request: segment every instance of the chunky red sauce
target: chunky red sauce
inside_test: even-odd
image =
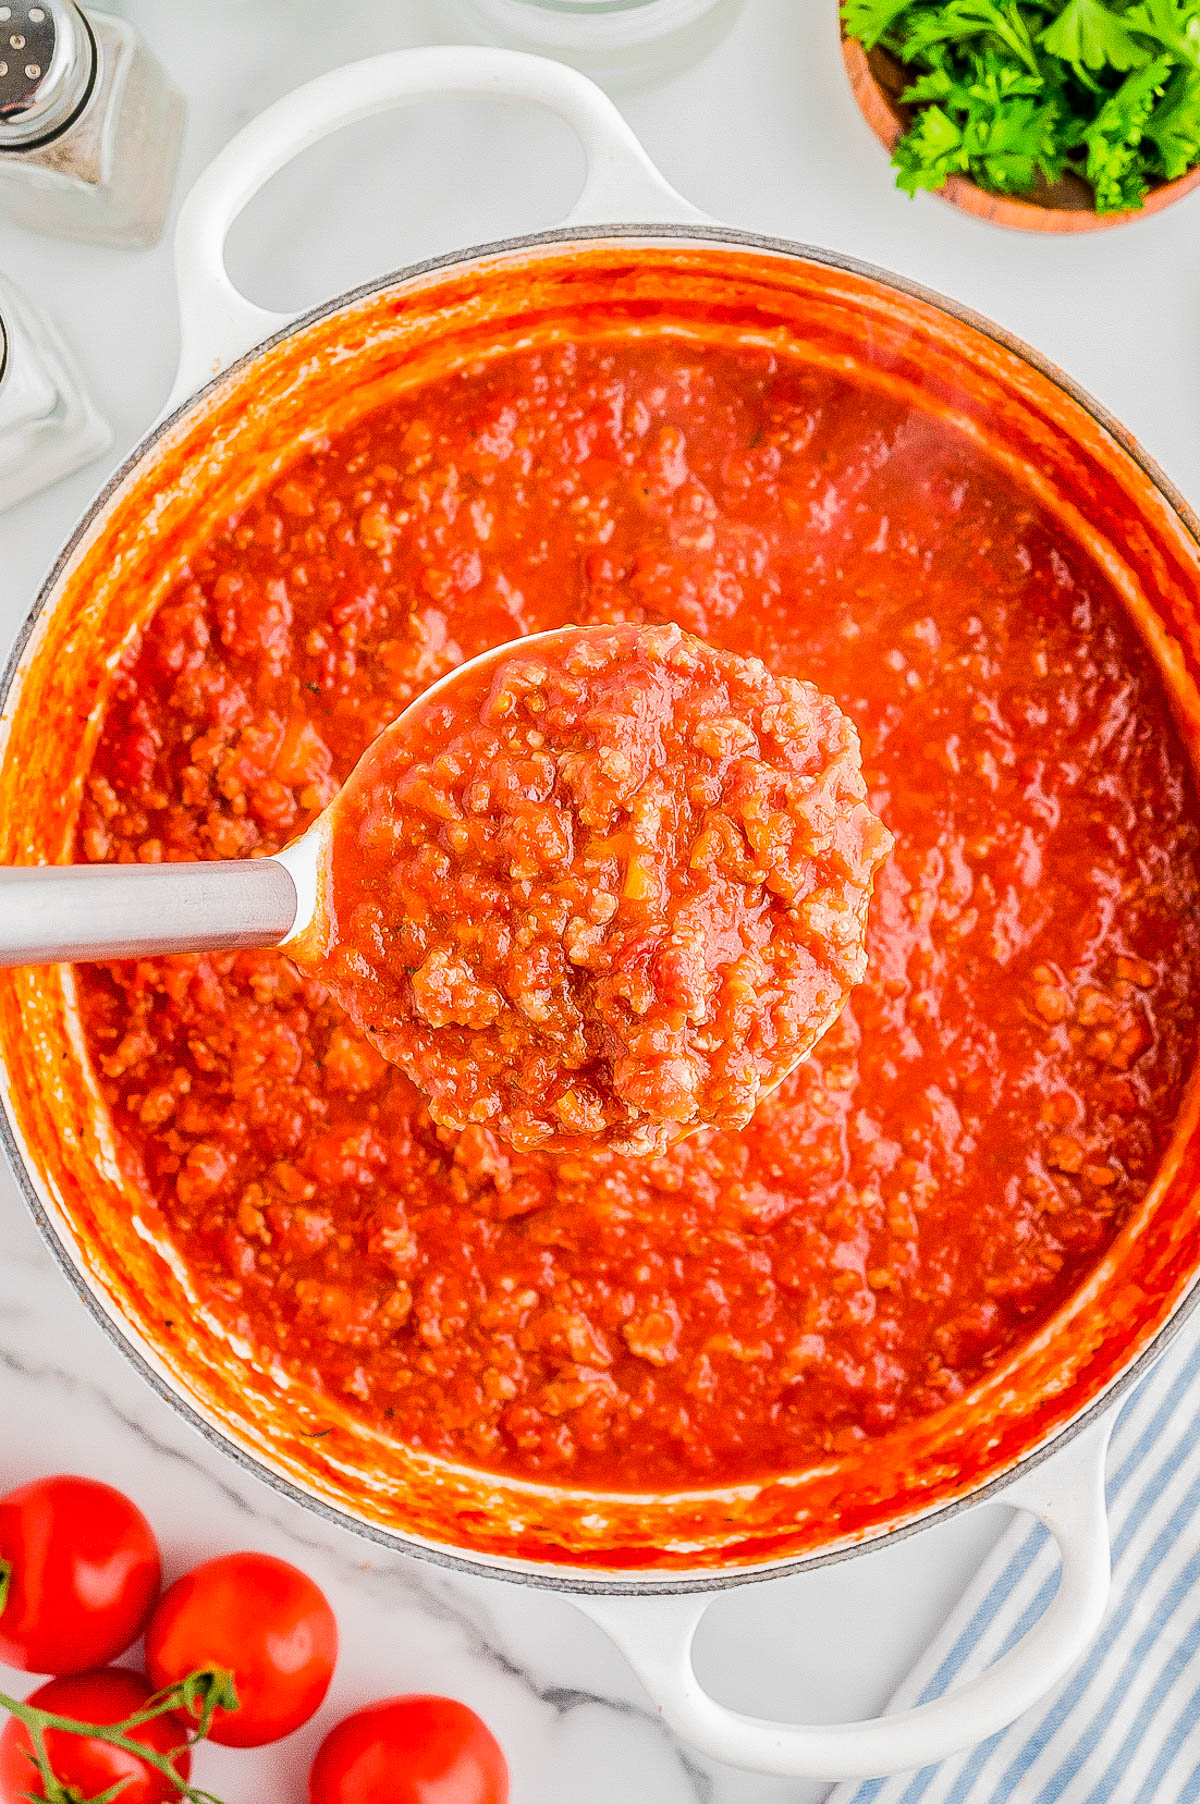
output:
[[[300,461],[202,554],[125,665],[89,781],[79,845],[87,858],[228,857],[280,844],[324,804],[372,737],[431,679],[485,646],[562,622],[664,619],[827,690],[858,724],[873,804],[898,841],[875,886],[867,978],[815,1053],[740,1131],[700,1132],[657,1159],[513,1152],[484,1127],[438,1129],[410,1084],[278,955],[250,953],[80,971],[87,1035],[117,1128],[206,1299],[256,1350],[255,1359],[324,1388],[410,1443],[509,1472],[633,1487],[768,1474],[849,1445],[956,1397],[1074,1286],[1142,1193],[1166,1143],[1193,1051],[1200,980],[1200,838],[1192,780],[1154,668],[1106,579],[1014,481],[947,424],[770,353],[648,340],[513,354],[396,405]]]
[[[321,902],[314,924],[288,954],[318,978],[382,1054],[417,1083],[437,1124],[458,1130],[482,1125],[519,1150],[661,1152],[691,1128],[744,1128],[760,1098],[808,1055],[866,971],[865,934],[872,877],[891,840],[867,807],[856,732],[832,700],[793,678],[776,679],[760,661],[713,649],[671,625],[573,627],[469,668],[405,714],[369,748],[322,823]]]

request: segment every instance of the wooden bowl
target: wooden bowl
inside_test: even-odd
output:
[[[1107,229],[1157,213],[1200,185],[1200,164],[1176,180],[1151,188],[1141,208],[1102,214],[1095,211],[1091,189],[1084,180],[1071,174],[1031,195],[1021,199],[990,193],[963,176],[951,176],[941,188],[932,191],[940,198],[993,224],[1035,232],[1076,233]],[[911,79],[901,63],[880,46],[868,53],[858,39],[842,36],[842,54],[850,83],[864,118],[889,154],[911,123],[914,109],[902,105],[898,98]]]

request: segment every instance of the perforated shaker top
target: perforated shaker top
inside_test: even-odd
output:
[[[80,116],[92,91],[97,67],[97,47],[86,19],[73,0],[0,0],[0,152],[29,150],[60,136]]]

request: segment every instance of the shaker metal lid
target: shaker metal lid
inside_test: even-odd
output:
[[[61,134],[83,110],[94,86],[98,56],[96,44],[86,19],[73,0],[0,0],[0,152],[35,148]]]

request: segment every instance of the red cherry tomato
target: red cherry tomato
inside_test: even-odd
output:
[[[54,1775],[72,1797],[92,1799],[120,1784],[120,1804],[164,1804],[180,1794],[170,1779],[127,1751],[86,1736],[51,1729],[46,1732],[46,1749]],[[51,1713],[98,1725],[118,1724],[144,1707],[153,1689],[142,1675],[118,1667],[53,1679],[34,1692],[28,1702]],[[0,1804],[20,1804],[27,1798],[43,1799],[48,1796],[31,1758],[32,1745],[26,1727],[11,1716],[0,1733]],[[187,1728],[179,1716],[169,1715],[153,1719],[132,1732],[132,1738],[165,1755],[186,1742]],[[185,1782],[190,1772],[190,1757],[185,1751],[173,1763]]]
[[[245,1552],[214,1559],[190,1571],[167,1591],[151,1618],[146,1640],[146,1666],[157,1688],[171,1686],[198,1669],[221,1668],[233,1672],[239,1703],[237,1712],[216,1711],[210,1739],[228,1746],[251,1747],[274,1741],[298,1728],[314,1714],[325,1697],[337,1658],[338,1640],[336,1621],[324,1595],[307,1576],[289,1564],[262,1553]]]
[[[510,1789],[507,1764],[501,1748],[482,1720],[468,1707],[450,1698],[415,1695],[384,1700],[353,1715],[334,1728],[319,1750],[310,1773],[309,1804],[507,1804]]]
[[[141,1632],[158,1593],[161,1577],[159,1550],[148,1521],[127,1497],[107,1485],[81,1477],[55,1476],[26,1485],[0,1499],[0,1575],[7,1566],[7,1589],[0,1612],[0,1662],[36,1673],[72,1674],[103,1666],[125,1650]]]

